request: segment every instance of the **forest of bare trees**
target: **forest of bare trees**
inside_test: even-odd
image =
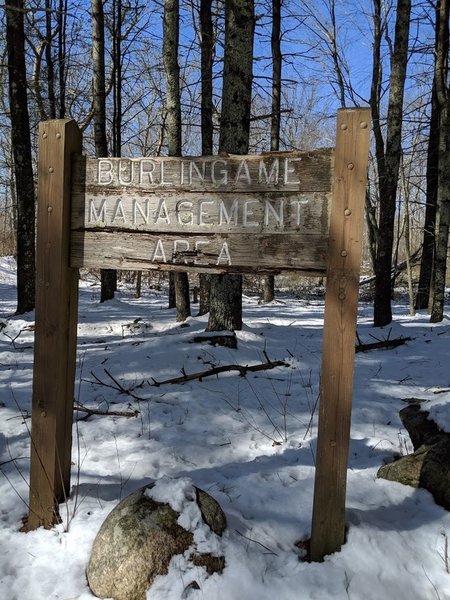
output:
[[[366,202],[365,273],[373,281],[374,325],[389,325],[394,287],[401,277],[408,289],[411,311],[429,308],[431,321],[443,320],[450,216],[449,99],[448,63],[449,41],[449,0],[361,0],[356,3],[331,0],[199,0],[140,3],[136,0],[99,0],[77,3],[67,0],[9,0],[3,10],[0,143],[0,196],[2,253],[14,253],[17,259],[17,313],[29,312],[34,305],[35,190],[38,122],[49,119],[68,118],[76,120],[84,134],[84,152],[92,156],[170,156],[250,153],[334,146],[335,118],[337,108],[370,105],[372,112],[372,142]],[[239,329],[242,325],[242,280],[240,275],[200,275],[200,313],[209,312],[208,330]],[[177,307],[177,319],[182,321],[190,314],[188,274],[171,275],[172,305]],[[106,270],[101,273],[102,301],[114,297],[117,272]],[[274,298],[274,278],[265,275],[263,299],[269,302]]]

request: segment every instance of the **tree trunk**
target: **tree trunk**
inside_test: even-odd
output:
[[[430,125],[427,155],[426,182],[427,187],[426,196],[426,204],[421,263],[418,288],[415,305],[416,309],[431,308],[433,301],[433,286],[436,231],[436,221],[438,197],[439,164],[440,124],[442,107],[438,97],[438,90],[439,86],[437,68],[437,59],[435,59],[435,69],[432,88]],[[438,3],[435,13],[435,57],[443,49],[439,47],[443,42],[441,35],[440,10],[440,3]]]
[[[411,243],[410,210],[410,201],[409,197],[410,191],[408,183],[407,185],[404,161],[402,158],[401,173],[402,173],[401,180],[404,203],[404,221],[403,226],[404,232],[405,254],[406,270],[408,286],[409,312],[411,316],[415,315],[414,301],[413,284]],[[396,267],[398,267],[398,262],[396,262]]]
[[[281,0],[272,0],[272,28],[271,37],[272,69],[272,102],[271,125],[271,139],[270,148],[273,152],[279,150],[279,145],[281,121],[281,106],[282,64],[281,41]],[[268,303],[273,301],[275,296],[275,276],[269,274],[263,277],[263,302]]]
[[[171,309],[176,308],[175,282],[174,273],[175,272],[171,271],[169,273],[169,285],[168,304],[168,308]]]
[[[93,104],[94,138],[95,148],[97,157],[104,157],[108,156],[107,140],[106,133],[106,97],[105,74],[105,30],[103,4],[102,0],[91,0],[92,18],[92,49],[93,71]],[[104,302],[113,298],[116,286],[116,271],[109,269],[101,269],[101,292],[100,303]]]
[[[49,119],[56,119],[56,105],[55,86],[54,65],[52,53],[52,12],[51,0],[45,0],[46,35],[45,46],[45,58],[47,70],[47,88],[49,107]]]
[[[93,29],[92,36],[93,83],[93,111],[94,133],[94,141],[96,154],[97,158],[108,157],[106,130],[106,97],[105,74],[105,31],[103,5],[103,0],[92,0],[92,25]]]
[[[377,147],[377,161],[380,197],[379,220],[378,226],[379,234],[376,257],[375,270],[376,279],[375,284],[374,317],[374,326],[383,326],[389,324],[392,320],[392,310],[391,306],[392,286],[391,273],[396,205],[396,199],[401,151],[401,133],[402,129],[404,88],[406,76],[411,5],[410,0],[398,0],[397,8],[394,49],[391,64],[390,86],[387,119],[387,129],[385,151],[382,157]],[[375,121],[379,106],[379,98],[376,111],[373,117]],[[377,125],[379,129],[379,113]],[[376,0],[375,5],[380,3]]]
[[[254,0],[227,0],[225,4],[225,39],[224,66],[219,151],[238,154],[248,153],[249,141],[253,54],[254,20]],[[207,329],[212,331],[242,329],[242,275],[211,275],[210,313]]]
[[[142,277],[142,271],[136,271],[135,293],[135,298],[137,299],[141,298]]]
[[[202,155],[213,155],[213,57],[214,47],[212,13],[212,0],[200,0],[200,27],[201,49],[201,125],[202,147]],[[203,315],[209,312],[210,278],[208,274],[199,273],[199,307],[198,316]]]
[[[180,70],[178,60],[179,36],[179,0],[165,0],[164,7],[163,34],[163,58],[166,83],[167,130],[168,152],[169,156],[181,156],[182,150],[181,94],[180,89]],[[188,275],[184,272],[176,272],[173,276],[175,290],[176,312],[176,321],[184,321],[190,314],[190,303]]]
[[[431,105],[430,130],[428,143],[426,175],[426,203],[421,262],[418,287],[415,303],[416,310],[427,309],[430,305],[431,293],[434,265],[435,239],[436,212],[437,206],[438,173],[439,155],[439,124],[440,120],[439,109],[436,96],[436,86],[434,80],[433,85]]]
[[[207,331],[238,330],[242,329],[242,275],[211,275],[212,281],[210,299],[210,310]]]
[[[112,137],[113,145],[112,152],[114,157],[120,157],[122,149],[122,57],[122,51],[121,47],[122,41],[122,0],[114,0],[113,5],[113,38],[112,42],[113,50],[112,54],[113,68],[113,96]]]
[[[59,0],[57,17],[58,29],[58,68],[59,90],[59,118],[64,119],[66,115],[66,34],[67,12],[67,0]]]
[[[383,164],[384,156],[384,142],[382,134],[380,115],[381,90],[382,74],[381,47],[382,36],[381,9],[381,0],[373,0],[373,36],[374,34],[372,57],[372,76],[371,85],[370,104],[372,111],[372,118],[375,147],[375,154],[377,167]],[[378,224],[376,218],[376,197],[373,202],[370,193],[370,181],[366,193],[365,211],[366,221],[368,228],[369,247],[372,265],[374,272],[376,272],[376,257],[379,234]]]
[[[449,0],[441,0],[437,7],[438,13],[437,25],[438,29],[437,35],[438,39],[436,50],[435,75],[437,99],[440,110],[439,147],[437,206],[436,248],[435,253],[434,290],[430,321],[439,322],[443,320],[447,260],[450,218],[450,90],[447,82],[448,74],[449,20]]]
[[[201,126],[202,148],[202,155],[213,155],[213,61],[214,45],[212,15],[212,0],[200,0],[200,26],[201,48]]]
[[[25,59],[24,12],[23,0],[11,0],[6,6],[6,37],[8,60],[9,97],[11,124],[11,137],[13,149],[15,184],[16,188],[17,210],[17,314],[22,314],[33,309],[35,305],[35,196],[32,160],[29,117],[27,98],[27,84]]]

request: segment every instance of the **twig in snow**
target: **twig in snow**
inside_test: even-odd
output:
[[[81,404],[77,402],[74,406],[74,410],[86,413],[86,418],[94,415],[99,416],[113,416],[130,418],[131,417],[137,417],[141,412],[137,410],[131,411],[105,411],[94,409],[88,408]]]
[[[239,530],[235,530],[238,535],[249,541],[257,544],[264,548],[264,549],[268,551],[271,555],[278,556],[278,554],[260,542],[242,534]]]

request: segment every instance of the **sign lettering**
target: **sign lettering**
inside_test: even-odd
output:
[[[72,187],[72,265],[95,267],[100,250],[106,257],[110,268],[182,268],[218,272],[260,268],[274,272],[285,269],[324,272],[326,261],[333,152],[329,149],[303,153],[274,153],[258,156],[119,158],[91,159],[79,156],[74,163],[74,183]]]

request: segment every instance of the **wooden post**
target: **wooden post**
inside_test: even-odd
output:
[[[325,555],[338,551],[344,542],[345,534],[345,503],[351,411],[356,325],[359,288],[359,280],[369,141],[370,109],[366,108],[341,109],[338,114],[329,246],[329,260],[327,273],[318,435],[315,484],[310,555],[312,561],[321,561]]]
[[[78,270],[69,267],[71,164],[71,154],[81,153],[82,136],[75,122],[70,120],[53,120],[39,124],[38,201],[37,229],[36,308],[31,439],[31,458],[29,516],[26,528],[31,530],[41,526],[48,528],[58,521],[58,503],[63,501],[69,496],[72,435],[74,380],[75,375],[78,286]]]

